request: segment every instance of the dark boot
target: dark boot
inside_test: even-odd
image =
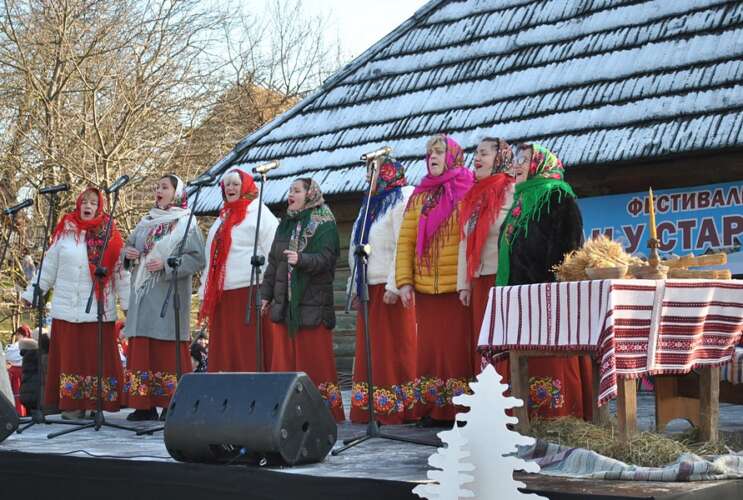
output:
[[[138,409],[133,412],[126,417],[128,421],[147,421],[151,420],[156,421],[158,420],[158,414],[156,408],[152,408],[147,410],[142,410]]]

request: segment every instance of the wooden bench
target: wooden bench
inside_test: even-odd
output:
[[[678,376],[658,376],[654,377],[656,408],[656,428],[659,432],[665,429],[668,423],[675,419],[685,419],[700,430],[702,439],[706,441],[715,440],[719,437],[717,427],[719,415],[719,402],[743,405],[743,386],[732,384],[726,381],[720,381],[719,368],[705,368],[694,373]]]

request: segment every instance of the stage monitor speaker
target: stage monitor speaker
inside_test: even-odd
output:
[[[164,440],[169,454],[177,460],[186,462],[284,464],[292,465],[319,462],[325,458],[337,440],[337,425],[319,391],[306,374],[301,372],[275,372],[271,373],[194,373],[183,376],[170,403],[165,423]]]
[[[19,418],[13,403],[6,398],[4,394],[0,391],[0,442],[1,442],[11,435],[19,427]]]

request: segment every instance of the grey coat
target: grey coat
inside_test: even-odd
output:
[[[336,262],[339,255],[336,249],[328,247],[317,253],[300,253],[294,272],[310,273],[310,279],[300,303],[300,327],[313,327],[318,325],[322,322],[327,328],[334,329],[336,322],[334,304],[333,282],[335,274]],[[268,264],[261,287],[261,298],[267,300],[271,303],[270,317],[274,323],[281,323],[286,321],[288,306],[288,263],[286,257],[283,253],[288,248],[289,240],[287,236],[282,237],[277,233],[274,239],[268,260]]]
[[[175,326],[172,294],[164,318],[159,317],[172,277],[172,269],[165,263],[165,269],[159,272],[156,284],[137,302],[134,282],[137,263],[125,259],[125,265],[132,268],[132,282],[129,306],[126,322],[125,333],[127,337],[147,337],[158,340],[175,340]],[[193,274],[202,270],[205,264],[203,236],[194,219],[185,243],[181,264],[178,270],[177,284],[180,297],[180,340],[190,342],[190,318]],[[145,230],[136,230],[127,239],[126,246],[131,246],[141,251],[144,246]],[[177,254],[177,244],[172,254]]]

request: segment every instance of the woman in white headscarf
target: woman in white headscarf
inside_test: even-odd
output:
[[[175,334],[175,321],[173,307],[168,307],[164,318],[160,317],[161,308],[166,296],[173,270],[167,263],[168,258],[177,254],[179,244],[184,237],[190,212],[187,206],[187,196],[184,182],[175,175],[164,175],[155,186],[155,206],[138,224],[126,242],[125,264],[132,269],[132,282],[130,304],[125,330],[129,343],[129,355],[125,377],[124,391],[128,406],[136,410],[126,418],[130,420],[158,420],[157,407],[164,408],[160,418],[164,420],[165,410],[176,387]],[[194,218],[185,240],[177,284],[180,297],[180,351],[182,371],[190,371],[190,300],[192,293],[192,275],[204,268],[204,244],[203,237]]]

